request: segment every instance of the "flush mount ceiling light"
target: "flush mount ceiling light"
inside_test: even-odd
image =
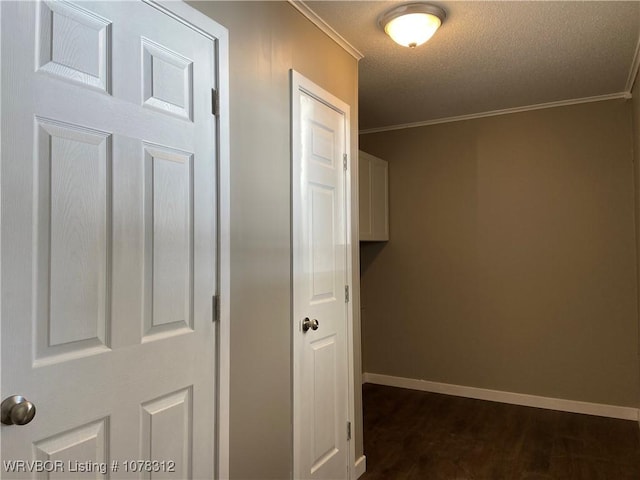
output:
[[[403,46],[413,48],[424,43],[432,37],[436,30],[440,27],[446,16],[446,12],[441,8],[437,6],[425,3],[409,3],[393,8],[382,15],[379,19],[379,24],[390,37],[397,43]]]

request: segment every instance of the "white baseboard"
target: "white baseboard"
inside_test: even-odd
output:
[[[472,387],[385,375],[370,373],[363,373],[363,382],[430,392],[518,405],[554,410],[622,419],[640,421],[640,412],[638,408],[626,407],[553,398]]]
[[[363,475],[366,471],[366,459],[365,455],[363,455],[355,461],[354,470],[353,480],[356,480]]]

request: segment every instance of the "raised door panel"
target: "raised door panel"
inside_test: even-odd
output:
[[[339,435],[344,432],[339,428],[340,418],[339,392],[337,371],[336,344],[336,337],[333,335],[311,343],[313,365],[310,370],[313,378],[312,386],[315,392],[322,392],[321,396],[317,394],[312,396],[311,412],[313,412],[313,428],[311,474],[316,472],[331,461],[333,457],[339,454],[340,442]]]
[[[109,348],[110,310],[111,165],[111,134],[80,126],[36,117],[36,163],[35,168],[37,180],[37,239],[34,259],[37,265],[36,318],[37,347],[35,351],[36,363],[66,354],[83,355]]]
[[[144,320],[144,341],[193,329],[193,243],[194,239],[193,222],[193,172],[194,154],[156,145],[144,144],[145,161],[145,208],[146,212],[145,233],[145,272],[146,296]]]
[[[38,27],[37,58],[39,71],[109,93],[110,89],[111,25],[111,21],[80,6],[69,3],[44,1],[39,4],[38,15]]]
[[[192,475],[192,433],[193,429],[192,394],[192,388],[190,387],[144,403],[142,407],[141,434],[141,446],[140,459],[144,461],[157,462],[155,471],[143,472],[142,478],[189,479]]]
[[[312,304],[329,301],[335,301],[336,297],[335,271],[336,267],[334,236],[335,188],[311,184],[309,188],[310,200],[309,204],[310,212],[310,226],[311,230],[309,235],[311,259],[310,276],[311,296],[310,300]]]
[[[169,113],[189,120],[193,120],[193,61],[149,39],[142,38],[143,64],[143,100],[146,107],[153,108],[165,113]]]
[[[41,477],[53,480],[86,479],[108,478],[111,466],[109,462],[109,418],[104,418],[49,437],[34,444],[34,454],[35,460],[42,462],[43,468],[41,472]]]

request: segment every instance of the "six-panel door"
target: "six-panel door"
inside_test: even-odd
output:
[[[3,477],[34,475],[6,461],[50,460],[62,468],[40,474],[54,478],[106,478],[100,470],[105,464],[111,477],[212,478],[214,470],[215,394],[215,331],[212,322],[212,296],[216,290],[216,119],[211,110],[211,90],[216,84],[215,42],[200,32],[143,2],[45,2],[2,2],[2,191],[1,285],[2,297],[2,395],[22,394],[37,406],[35,419],[26,426],[2,426]],[[152,466],[141,473],[139,459],[161,462]]]
[[[293,172],[292,176],[293,244],[294,426],[294,479],[335,480],[348,477],[348,400],[347,309],[345,290],[347,283],[346,177],[343,154],[348,151],[346,138],[347,124],[346,114],[330,103],[334,97],[319,97],[323,92],[298,74],[293,73]],[[317,321],[317,329],[303,330],[304,318]],[[306,88],[312,88],[316,89],[312,95]],[[297,82],[304,82],[304,88]]]

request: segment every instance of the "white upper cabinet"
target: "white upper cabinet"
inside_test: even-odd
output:
[[[388,162],[362,151],[359,151],[359,225],[361,241],[385,241],[389,240],[388,203]]]

